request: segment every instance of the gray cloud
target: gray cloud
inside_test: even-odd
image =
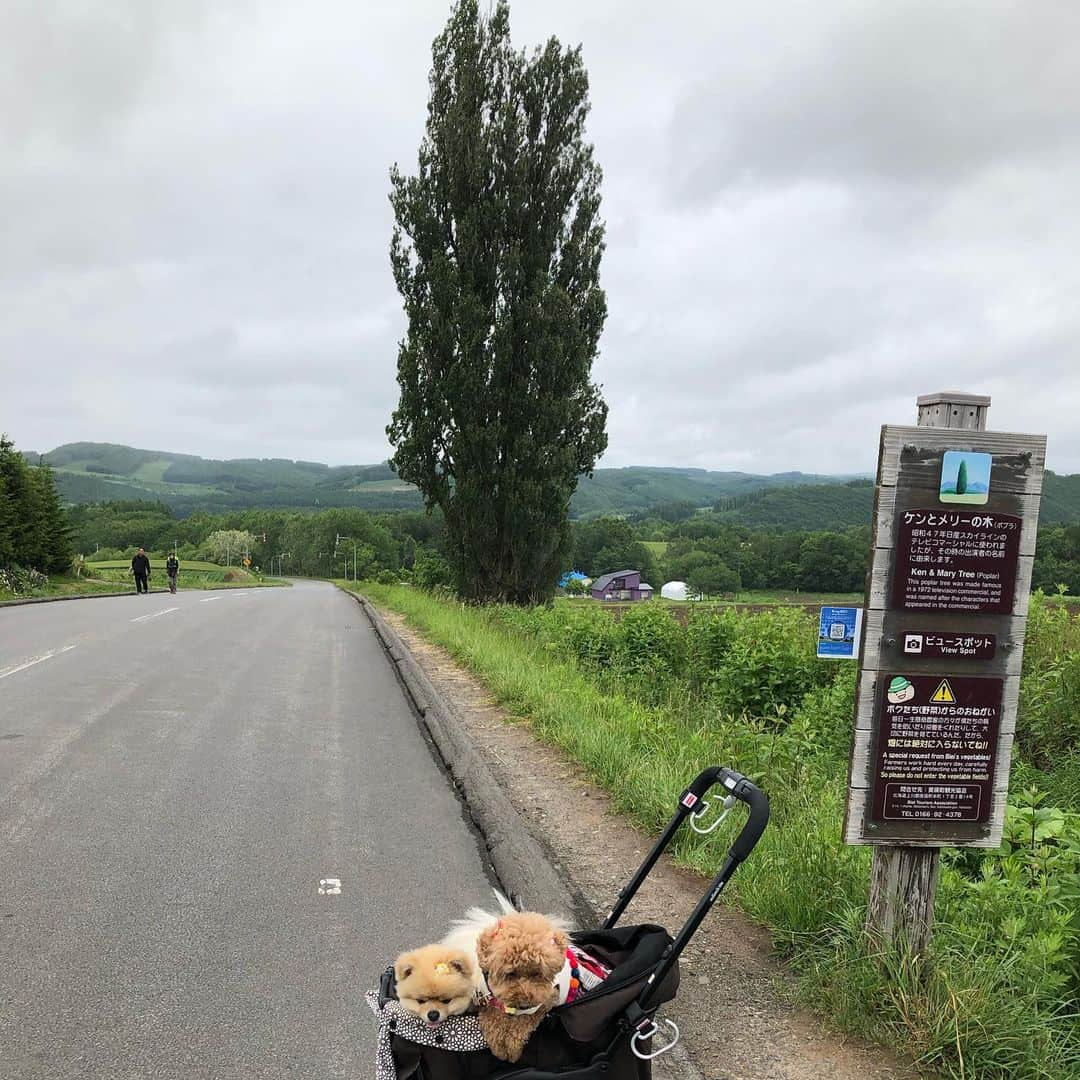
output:
[[[1080,26],[1080,9],[1068,4],[968,3],[705,5],[689,0],[657,6],[627,0],[515,0],[514,38],[525,45],[552,35],[584,46],[594,100],[589,130],[603,168],[608,244],[603,273],[611,310],[596,371],[611,407],[608,464],[683,464],[751,470],[864,471],[872,468],[879,424],[913,420],[915,395],[948,386],[993,394],[992,427],[1048,432],[1052,467],[1080,471],[1077,264],[1080,69],[1068,57]],[[430,44],[449,10],[444,0],[356,5],[340,0],[152,4],[120,0],[99,10],[68,0],[42,5],[24,0],[4,20],[11,65],[0,65],[0,228],[0,372],[4,426],[25,449],[90,438],[216,456],[284,456],[341,463],[374,462],[388,453],[383,430],[396,401],[395,359],[404,324],[388,268],[388,166],[412,167],[424,121]]]

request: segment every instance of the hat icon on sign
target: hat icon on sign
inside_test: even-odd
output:
[[[905,676],[895,676],[890,682],[887,692],[888,702],[895,704],[900,704],[911,700],[915,695],[915,687]]]

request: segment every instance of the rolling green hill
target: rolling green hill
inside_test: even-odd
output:
[[[375,511],[419,508],[422,502],[416,489],[398,479],[388,464],[331,467],[320,463],[279,459],[218,460],[111,444],[82,442],[63,445],[41,456],[54,469],[61,496],[69,504],[123,500],[157,500],[167,503],[179,517],[200,510],[218,512],[231,509],[355,507]],[[629,467],[596,470],[592,478],[582,478],[571,504],[572,517],[589,518],[605,515],[641,516],[680,503],[690,509],[710,509],[726,520],[763,529],[827,529],[869,523],[874,489],[870,480],[797,473],[765,475],[686,468]],[[1041,518],[1044,523],[1080,522],[1080,475],[1062,476],[1047,472]],[[38,453],[25,455],[36,463]]]
[[[181,517],[198,510],[216,511],[261,507],[356,507],[371,510],[417,509],[422,503],[416,489],[400,480],[387,464],[332,467],[318,463],[280,459],[218,460],[111,444],[85,443],[66,444],[41,456],[55,471],[61,495],[67,503],[146,499],[165,501]],[[574,517],[642,514],[663,503],[686,502],[705,509],[721,498],[752,492],[764,488],[828,482],[831,478],[792,473],[762,476],[737,472],[711,472],[701,469],[627,467],[597,470],[592,478],[583,478],[571,504]],[[35,462],[39,454],[26,455]]]

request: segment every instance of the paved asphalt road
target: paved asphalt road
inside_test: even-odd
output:
[[[361,996],[400,949],[434,939],[466,906],[491,899],[481,855],[450,787],[435,763],[379,643],[355,602],[327,585],[300,583],[291,588],[95,599],[0,609],[0,1078],[100,1078],[364,1078],[373,1075],[373,1020]],[[341,879],[341,894],[318,894],[324,878]]]

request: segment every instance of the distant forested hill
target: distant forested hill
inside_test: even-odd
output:
[[[163,500],[181,517],[198,510],[214,511],[260,507],[357,507],[372,510],[414,509],[422,505],[417,489],[399,480],[387,464],[332,467],[318,463],[278,459],[219,460],[103,443],[72,443],[41,455],[54,470],[61,495],[68,504],[139,499]],[[697,469],[631,467],[597,470],[592,478],[582,478],[570,510],[575,517],[643,514],[664,503],[684,502],[703,509],[726,497],[770,487],[828,483],[830,477],[788,473],[771,476]],[[35,462],[40,455],[28,454]]]
[[[871,479],[858,479],[844,482],[761,489],[750,493],[719,500],[714,507],[715,514],[724,520],[754,529],[776,531],[840,529],[871,524],[874,485]],[[1040,513],[1040,524],[1069,524],[1080,522],[1080,474],[1062,476],[1046,471]]]
[[[53,467],[62,498],[70,504],[148,498],[165,502],[182,517],[197,510],[215,511],[264,507],[355,507],[373,510],[415,509],[421,505],[417,490],[399,480],[387,465],[329,467],[325,464],[284,459],[247,459],[221,460],[100,443],[75,443],[62,446],[42,456]]]
[[[60,495],[67,504],[139,499],[166,502],[179,517],[200,510],[215,512],[233,509],[353,507],[376,511],[420,508],[422,500],[414,487],[401,481],[387,464],[330,467],[325,464],[284,459],[219,460],[112,444],[70,443],[42,455],[26,454],[34,464],[40,456],[53,468]],[[597,470],[592,478],[582,478],[571,504],[572,517],[591,518],[605,515],[641,517],[677,505],[689,512],[710,509],[726,520],[756,528],[776,530],[833,529],[869,523],[874,489],[870,480],[797,473],[765,475],[686,468],[629,467]],[[1063,476],[1047,473],[1041,519],[1047,523],[1080,521],[1080,475]]]
[[[739,472],[716,472],[692,468],[627,467],[616,469],[597,469],[592,478],[582,478],[570,506],[574,517],[593,517],[603,515],[641,515],[661,505],[675,503],[689,503],[699,508],[709,507],[719,499],[769,488],[806,484],[836,483],[844,478],[796,473],[758,475]]]
[[[842,483],[820,484],[762,490],[719,501],[714,507],[717,517],[752,528],[773,531],[839,529],[870,524],[873,506],[874,484],[872,480],[865,478]]]

